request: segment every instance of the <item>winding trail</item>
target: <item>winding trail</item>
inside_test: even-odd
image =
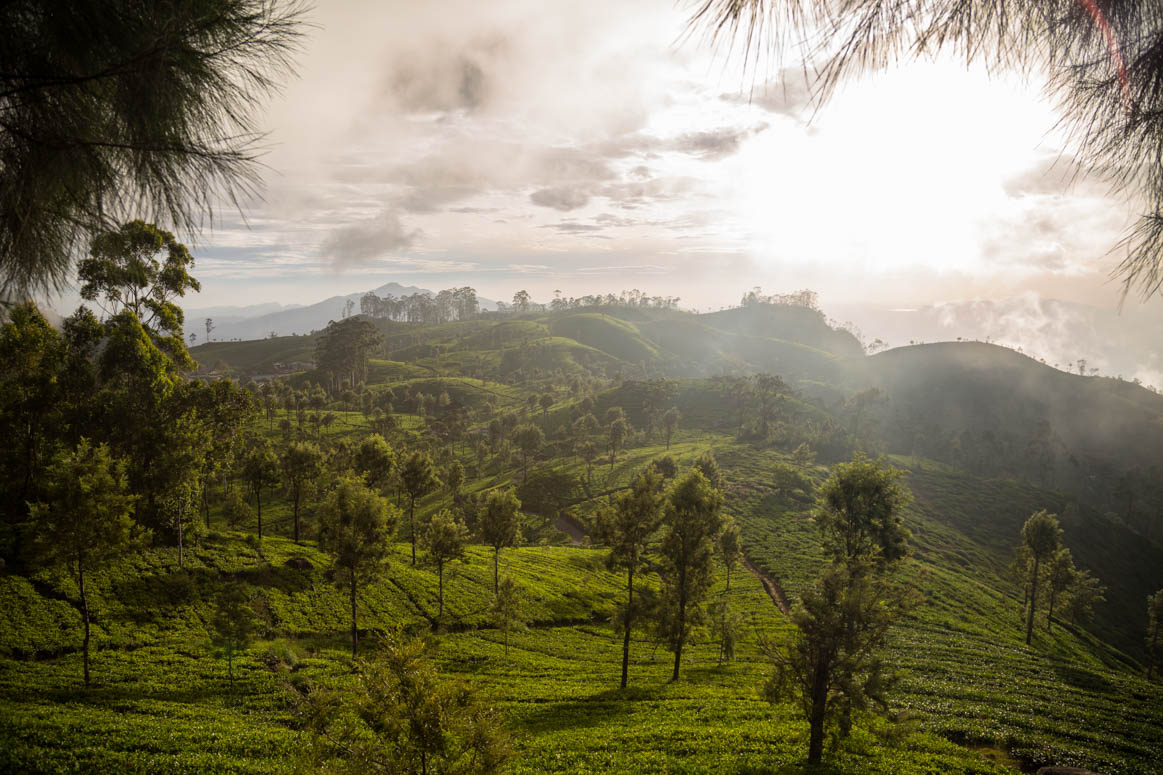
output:
[[[748,570],[759,579],[768,595],[779,610],[786,616],[790,616],[790,608],[785,594],[777,582],[757,567],[749,558],[744,555],[743,563]]]

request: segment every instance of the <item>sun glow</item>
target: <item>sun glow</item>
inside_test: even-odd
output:
[[[982,225],[1013,208],[1016,203],[1004,188],[1005,181],[1033,167],[1051,149],[1060,148],[1061,139],[1052,130],[1057,118],[1036,87],[1013,78],[991,79],[983,72],[943,62],[918,64],[865,79],[839,92],[813,120],[807,133],[793,121],[783,121],[751,140],[734,165],[737,184],[727,187],[735,196],[756,262],[766,265],[826,261],[844,269],[880,272],[921,265],[943,272],[976,272],[984,269]]]

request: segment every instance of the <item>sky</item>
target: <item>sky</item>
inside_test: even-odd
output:
[[[391,281],[434,289],[471,284],[484,297],[506,300],[522,288],[538,299],[638,288],[652,295],[679,296],[687,309],[718,309],[757,285],[770,292],[815,288],[825,305],[874,302],[886,308],[1028,294],[1113,308],[1120,299],[1110,252],[1137,212],[1097,180],[1074,181],[1070,152],[1039,79],[987,73],[952,60],[913,62],[845,84],[817,111],[799,70],[766,64],[748,72],[724,50],[683,34],[689,6],[669,0],[532,2],[521,0],[412,2],[329,0],[316,4],[295,77],[268,107],[263,200],[248,203],[245,222],[230,213],[211,231],[189,236],[203,289],[194,307],[262,302],[311,303],[331,294],[363,291]]]

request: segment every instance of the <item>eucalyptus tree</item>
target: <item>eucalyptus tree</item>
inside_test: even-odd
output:
[[[319,546],[332,556],[336,583],[348,590],[350,607],[352,656],[356,656],[358,643],[357,606],[358,588],[383,575],[391,550],[391,543],[399,513],[387,500],[370,489],[361,480],[344,476],[320,507]]]
[[[521,503],[512,487],[504,490],[496,489],[489,491],[480,505],[477,515],[477,529],[483,540],[494,549],[494,592],[499,591],[499,555],[502,548],[513,546],[516,542],[520,525],[519,511]]]
[[[1042,564],[1051,561],[1060,548],[1062,533],[1056,515],[1040,510],[1030,516],[1023,526],[1021,533],[1024,548],[1028,551],[1028,577],[1030,590],[1029,603],[1027,610],[1026,632],[1025,641],[1027,645],[1031,644],[1035,611],[1038,603],[1038,586],[1041,575]]]
[[[279,460],[269,443],[261,439],[252,439],[242,461],[241,476],[254,496],[256,501],[257,524],[258,538],[261,543],[263,533],[262,512],[262,496],[264,492],[276,486],[279,481]]]
[[[518,427],[513,434],[513,440],[522,454],[522,482],[527,481],[528,459],[531,455],[536,456],[543,446],[545,438],[543,433],[539,427],[531,423],[527,423]]]
[[[723,526],[722,497],[698,470],[693,469],[674,483],[668,495],[662,524],[663,532],[659,549],[664,608],[667,613],[666,628],[670,647],[675,656],[671,681],[678,681],[683,650],[711,583],[715,542]]]
[[[302,503],[311,493],[323,469],[323,454],[317,445],[310,442],[292,442],[285,447],[280,458],[281,478],[292,503],[293,525],[293,541],[300,543],[300,516]]]
[[[409,497],[409,509],[408,514],[412,559],[412,566],[416,565],[416,548],[417,534],[415,529],[414,514],[416,500],[433,491],[439,486],[440,482],[436,475],[432,460],[425,452],[413,451],[404,461],[400,467],[399,474],[400,483]]]
[[[85,686],[90,685],[90,629],[91,617],[87,580],[91,574],[140,545],[145,537],[131,517],[136,497],[129,492],[123,463],[114,459],[106,445],[93,445],[85,438],[74,449],[60,452],[54,457],[46,472],[44,499],[33,506],[32,513],[39,532],[39,556],[47,564],[68,566],[75,576],[78,586],[83,627],[83,672]]]
[[[724,521],[724,526],[719,536],[716,549],[720,559],[723,564],[726,576],[726,591],[730,591],[731,572],[739,563],[742,557],[742,552],[740,544],[740,528],[733,518],[727,517]]]
[[[609,548],[606,564],[612,570],[625,569],[627,596],[621,619],[623,635],[622,670],[620,688],[625,689],[628,683],[628,672],[632,627],[636,613],[634,594],[635,573],[645,566],[648,541],[660,526],[666,499],[660,475],[650,468],[637,475],[629,490],[619,494],[612,509],[603,511],[599,517],[596,533],[599,540]]]
[[[444,570],[447,563],[463,559],[469,535],[465,524],[445,508],[433,517],[421,537],[421,546],[430,563],[436,566],[438,577],[438,617],[443,618],[444,600]]]

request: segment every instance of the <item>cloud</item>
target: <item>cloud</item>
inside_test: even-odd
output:
[[[555,209],[564,212],[584,207],[589,201],[590,195],[582,186],[562,186],[537,190],[530,195],[530,201],[534,204]]]
[[[548,224],[541,227],[542,228],[553,229],[561,232],[574,233],[590,232],[601,231],[603,227],[599,225],[576,223],[578,222],[561,222],[554,224]]]
[[[800,120],[812,105],[814,97],[809,75],[799,68],[785,68],[779,75],[753,87],[745,91],[721,94],[719,99],[725,102],[752,105],[769,112],[783,115]]]
[[[713,130],[682,134],[673,141],[673,147],[677,150],[704,160],[718,160],[736,153],[744,140],[756,133],[765,129],[767,125],[762,125],[750,129],[722,128]]]
[[[334,230],[324,239],[320,247],[321,253],[331,259],[333,266],[338,269],[378,258],[390,252],[411,247],[419,234],[419,230],[408,231],[394,211],[386,211],[375,218],[341,227]]]

